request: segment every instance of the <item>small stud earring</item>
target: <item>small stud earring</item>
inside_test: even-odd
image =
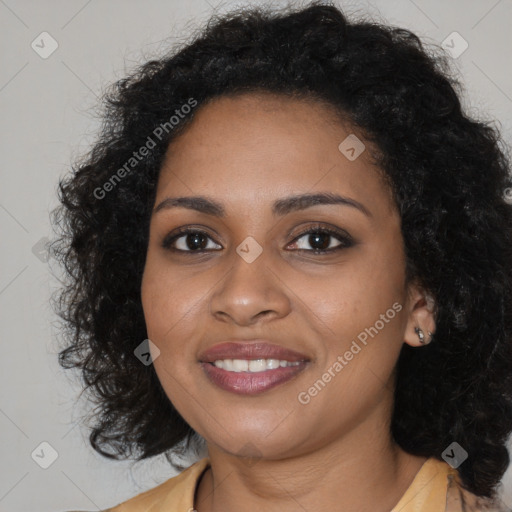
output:
[[[423,331],[418,327],[415,327],[415,331],[419,338],[421,344],[425,344]]]
[[[423,330],[418,327],[415,327],[415,331],[419,338],[420,343],[424,345],[429,344],[432,339],[432,333],[429,331],[427,331],[428,334],[430,338],[427,342],[425,339],[425,337],[423,331]]]

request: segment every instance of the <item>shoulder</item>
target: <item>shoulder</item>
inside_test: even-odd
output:
[[[393,508],[392,512],[512,512],[506,505],[498,500],[492,501],[475,495],[463,488],[460,477],[459,472],[445,461],[430,456],[425,462],[416,475],[397,505]]]
[[[170,512],[192,509],[195,491],[197,483],[202,475],[209,465],[209,459],[205,457],[190,466],[179,474],[165,481],[159,485],[118,504],[102,512],[138,512],[141,510],[149,510],[150,507],[155,507],[154,510],[160,510]]]
[[[461,481],[460,476],[457,471],[452,469],[449,476],[447,491],[446,508],[445,512],[512,512],[511,508],[506,506],[499,498],[492,500],[475,495],[463,487]]]

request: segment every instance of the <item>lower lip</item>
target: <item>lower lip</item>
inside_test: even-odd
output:
[[[302,362],[298,365],[284,367],[258,372],[233,372],[218,368],[214,365],[210,363],[201,363],[201,367],[211,381],[219,387],[227,391],[239,394],[248,395],[252,395],[257,394],[275,387],[291,379],[306,368],[308,362]]]

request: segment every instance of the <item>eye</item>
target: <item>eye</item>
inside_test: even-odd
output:
[[[166,237],[162,243],[162,247],[166,249],[178,252],[188,252],[199,253],[211,250],[219,250],[215,247],[209,246],[208,241],[212,241],[211,237],[204,231],[191,228],[180,228],[177,233],[171,234]],[[174,245],[176,241],[176,247]]]
[[[299,234],[288,247],[295,245],[292,249],[319,254],[324,254],[334,252],[354,245],[352,238],[343,231],[320,226],[314,226]],[[210,235],[205,231],[195,228],[185,227],[187,228],[179,228],[177,231],[166,236],[162,243],[162,247],[171,251],[185,253],[196,253],[198,254],[210,251],[215,251],[223,248],[219,245],[214,243]],[[339,243],[338,242],[337,246],[333,238],[337,239]],[[309,243],[312,249],[306,247]]]
[[[351,247],[354,243],[351,237],[347,234],[339,230],[319,226],[317,227],[311,227],[296,237],[293,243],[297,248],[297,250],[311,252],[318,254],[324,254],[334,252],[346,248]],[[340,242],[336,245],[333,239],[335,238]],[[309,249],[305,246],[309,245],[313,247],[313,249]],[[299,240],[304,239],[303,242]]]

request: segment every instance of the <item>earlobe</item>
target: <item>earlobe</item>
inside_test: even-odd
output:
[[[404,342],[414,347],[426,345],[432,341],[436,326],[435,321],[435,302],[432,296],[419,287],[415,285],[410,287],[409,302],[409,315],[404,338]]]

